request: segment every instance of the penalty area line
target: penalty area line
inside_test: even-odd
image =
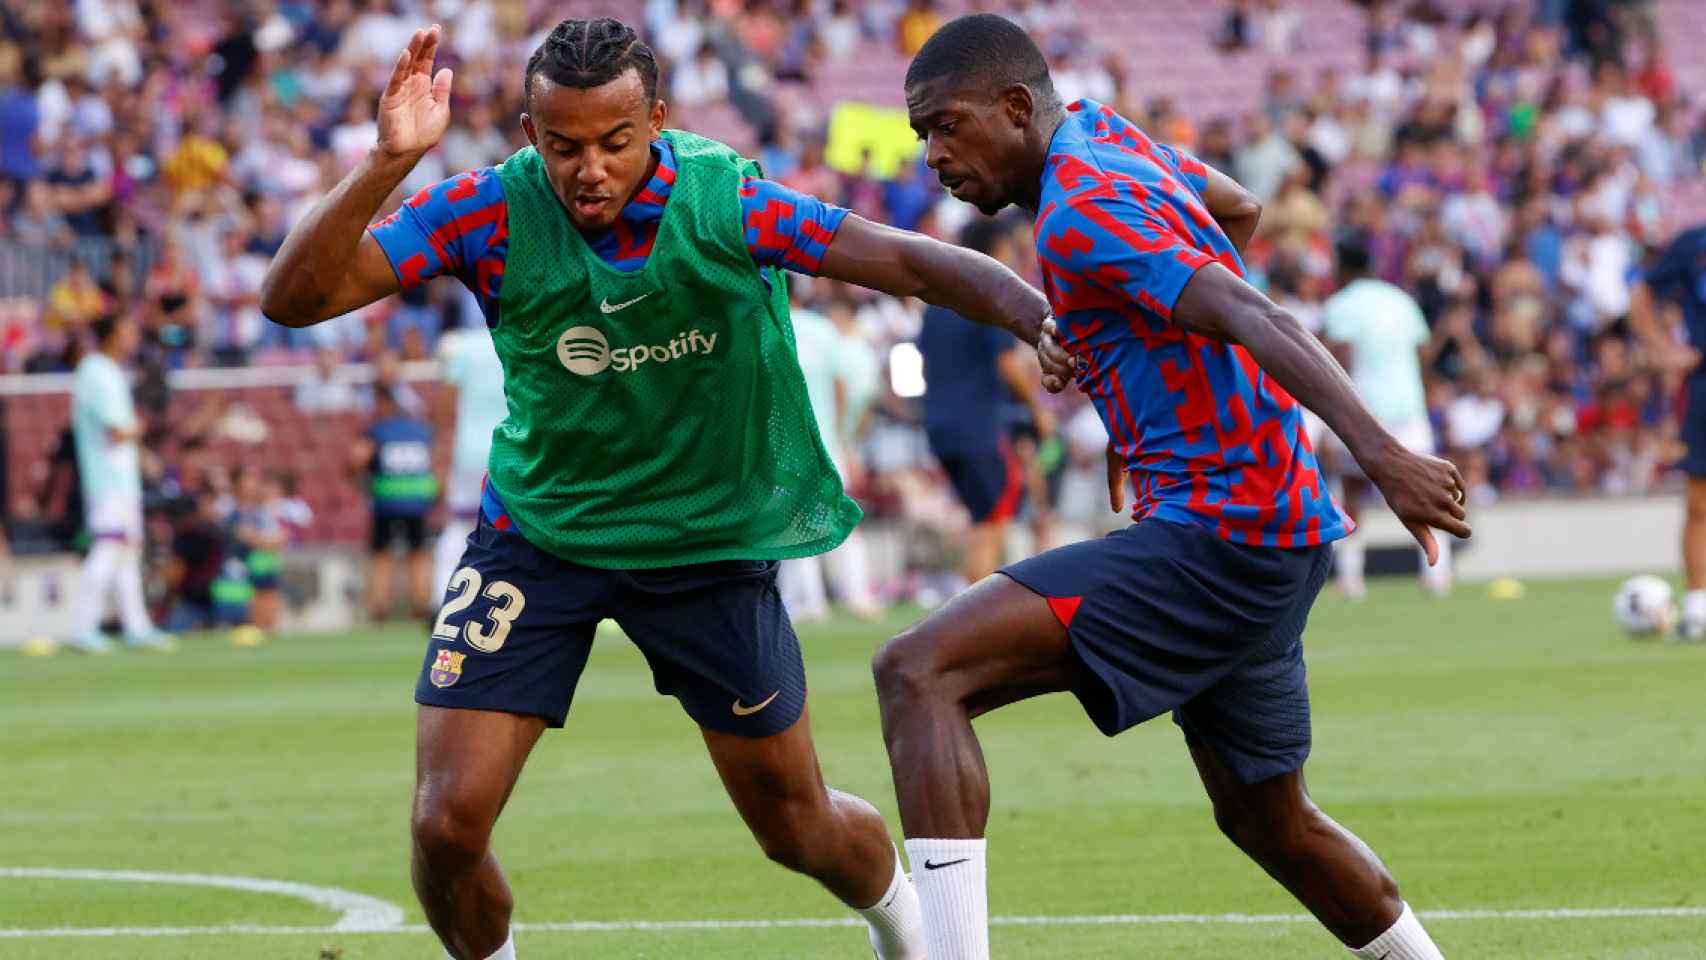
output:
[[[431,932],[424,924],[353,926],[288,926],[242,925],[154,927],[0,928],[0,939],[94,937],[98,938],[269,935],[425,935]],[[629,932],[749,930],[860,927],[865,921],[854,917],[835,918],[581,921],[514,923],[516,932]],[[1315,922],[1308,914],[1143,914],[1027,916],[998,916],[990,921],[995,926],[1258,925]],[[1427,921],[1660,919],[1706,918],[1706,907],[1499,909],[1495,910],[1435,910],[1418,912]]]

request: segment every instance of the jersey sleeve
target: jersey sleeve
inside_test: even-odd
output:
[[[823,255],[849,211],[769,180],[748,177],[741,183],[740,196],[747,247],[754,261],[760,266],[776,266],[809,276],[816,276]]]
[[[1156,143],[1154,152],[1164,159],[1174,172],[1200,196],[1207,188],[1207,167],[1187,150],[1181,147]]]
[[[1196,271],[1216,258],[1195,249],[1184,238],[1186,227],[1168,221],[1171,208],[1149,211],[1124,194],[1112,191],[1091,197],[1077,196],[1045,210],[1038,232],[1038,253],[1062,302],[1059,312],[1097,304],[1096,290],[1111,292],[1168,320],[1183,289]]]
[[[1699,234],[1691,232],[1680,236],[1666,248],[1645,272],[1644,279],[1648,286],[1661,296],[1674,297],[1688,283],[1691,256],[1700,245],[1698,240]]]
[[[386,255],[404,290],[440,275],[456,276],[478,295],[495,296],[495,290],[483,289],[493,277],[492,257],[500,257],[496,275],[501,277],[501,257],[505,245],[507,204],[494,167],[464,173],[422,189],[391,214],[367,228]]]

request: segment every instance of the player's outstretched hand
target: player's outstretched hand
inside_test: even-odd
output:
[[[1466,539],[1471,536],[1471,529],[1466,520],[1466,489],[1458,469],[1450,462],[1439,458],[1416,454],[1394,444],[1386,453],[1363,466],[1369,477],[1381,491],[1390,507],[1423,548],[1430,566],[1437,562],[1439,553],[1433,530],[1440,530]]]
[[[1042,384],[1051,393],[1059,393],[1074,380],[1079,368],[1075,360],[1058,341],[1056,322],[1051,318],[1044,321],[1037,345],[1037,357],[1043,371]]]
[[[429,28],[415,31],[406,49],[400,54],[380,100],[376,120],[378,131],[378,148],[387,155],[402,158],[418,158],[434,147],[446,132],[449,123],[452,71],[447,68],[433,74],[432,69],[440,36],[440,27],[436,24]]]

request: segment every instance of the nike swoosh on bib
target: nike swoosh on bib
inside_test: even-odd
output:
[[[634,298],[615,304],[611,304],[606,297],[601,303],[600,309],[603,314],[611,314],[617,312],[626,308],[649,297],[650,293],[646,293]]]
[[[754,714],[762,710],[769,705],[779,696],[780,690],[778,690],[763,701],[754,706],[748,707],[744,706],[738,697],[732,705],[732,712],[737,716],[742,717]]]

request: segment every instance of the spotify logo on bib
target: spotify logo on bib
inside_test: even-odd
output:
[[[583,376],[593,376],[611,369],[620,374],[636,371],[642,366],[667,364],[676,361],[710,357],[714,354],[720,333],[705,334],[697,327],[675,335],[663,343],[611,347],[607,338],[600,330],[589,326],[576,326],[565,331],[558,340],[557,351],[560,361],[569,372]]]
[[[589,376],[601,373],[610,366],[611,359],[608,341],[602,332],[590,326],[577,326],[566,330],[558,340],[557,351],[560,361],[567,370],[578,375]]]

